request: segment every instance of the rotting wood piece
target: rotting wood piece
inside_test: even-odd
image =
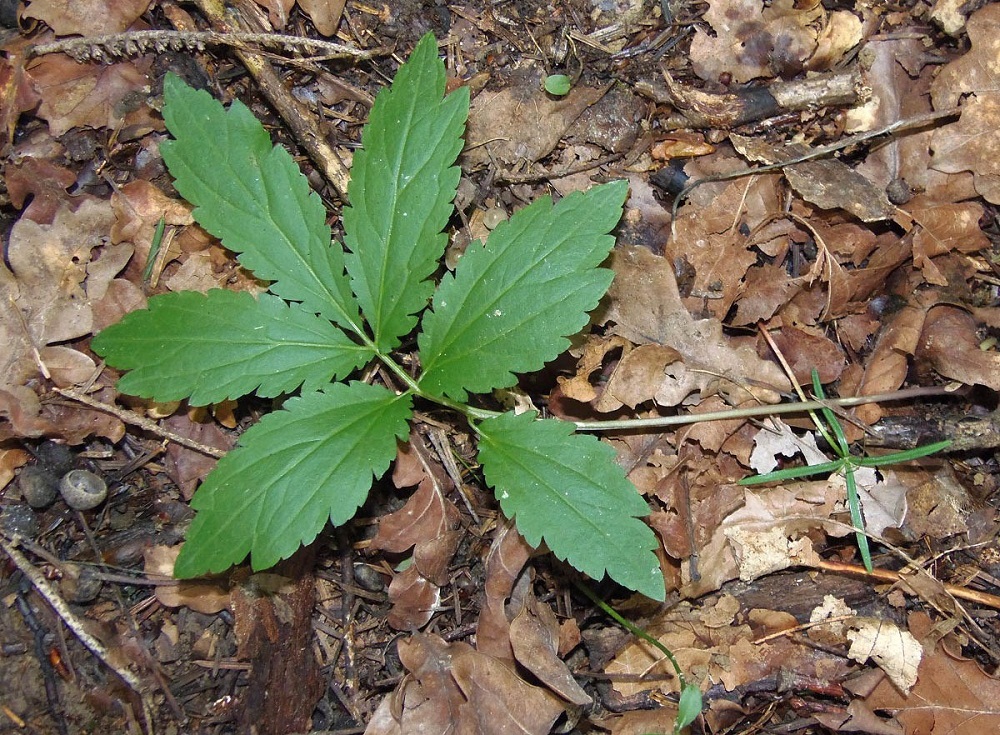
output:
[[[671,105],[675,110],[667,119],[660,121],[664,129],[707,128],[731,129],[745,124],[788,113],[817,109],[828,106],[847,107],[866,102],[871,97],[871,91],[857,71],[822,74],[798,81],[776,81],[761,87],[746,87],[734,92],[720,94],[707,92],[680,84],[664,70],[665,85],[642,81],[634,85],[637,91],[659,103]]]

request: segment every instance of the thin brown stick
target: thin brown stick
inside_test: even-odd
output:
[[[59,394],[88,406],[115,416],[126,423],[137,426],[170,441],[188,448],[219,459],[225,455],[225,451],[198,442],[165,429],[155,422],[129,410],[99,401],[81,392],[71,389],[53,388]]]
[[[149,735],[154,733],[153,707],[150,699],[148,689],[132,671],[115,664],[106,648],[86,630],[84,625],[44,577],[17,548],[20,540],[15,535],[9,542],[4,535],[0,534],[0,547],[64,623],[85,647],[108,668],[112,671],[138,695],[142,703],[144,716]]]
[[[896,583],[905,582],[905,576],[899,572],[891,570],[877,568],[868,573],[863,567],[846,563],[820,560],[814,567],[827,571],[851,574],[871,578],[890,583]],[[944,590],[954,597],[978,603],[996,609],[1000,609],[1000,596],[994,595],[965,587],[950,584],[942,583]]]

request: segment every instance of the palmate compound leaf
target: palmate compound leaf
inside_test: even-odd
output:
[[[505,515],[514,518],[518,529],[532,547],[544,540],[554,554],[598,581],[606,573],[614,580],[653,599],[664,600],[665,592],[663,577],[654,550],[659,545],[652,530],[638,518],[649,514],[648,506],[615,462],[615,451],[592,436],[575,434],[571,424],[554,420],[536,421],[533,411],[518,415],[506,413],[479,423],[479,458],[487,482],[493,487]]]
[[[287,300],[302,302],[305,308],[359,333],[358,307],[344,272],[343,249],[332,241],[324,206],[284,147],[273,146],[263,126],[241,102],[235,100],[227,111],[206,92],[192,89],[171,73],[164,80],[164,119],[174,139],[161,144],[160,150],[181,195],[196,207],[194,217],[210,233],[220,238],[225,247],[239,254],[239,262],[261,279],[273,281],[269,290]]]
[[[423,372],[420,388],[434,394],[444,394],[461,401],[466,399],[466,391],[480,393],[515,384],[515,373],[535,371],[570,347],[568,337],[587,325],[587,312],[595,307],[611,283],[613,272],[597,267],[606,258],[615,240],[608,234],[620,218],[628,184],[622,180],[571,194],[553,206],[550,198],[543,198],[520,210],[494,230],[485,246],[471,245],[458,264],[454,276],[445,276],[434,296],[433,309],[425,315],[418,341]]]
[[[380,351],[387,352],[397,345],[400,337],[411,331],[416,322],[415,314],[426,306],[434,285],[427,279],[434,273],[448,238],[441,232],[451,215],[461,170],[453,164],[463,145],[462,138],[469,105],[468,88],[462,87],[445,98],[445,67],[438,57],[434,35],[426,34],[399,70],[391,87],[380,91],[362,136],[363,147],[354,157],[349,188],[350,206],[343,211],[345,242],[351,252],[345,258],[353,287]]]
[[[318,390],[334,378],[343,377],[372,358],[372,351],[351,341],[343,332],[325,319],[266,293],[255,299],[250,293],[214,289],[204,295],[196,292],[179,292],[151,297],[148,309],[131,312],[121,321],[105,329],[92,341],[92,349],[117,368],[130,370],[118,382],[120,392],[165,401],[189,398],[193,405],[205,405],[255,392],[262,397],[271,397],[303,387],[305,391]]]
[[[355,382],[331,385],[326,390],[289,399],[282,409],[266,416],[242,436],[239,447],[222,458],[195,495],[190,505],[198,511],[175,566],[175,574],[184,579],[223,570],[250,555],[254,570],[266,569],[292,554],[299,546],[313,541],[328,520],[340,525],[350,519],[367,497],[374,477],[381,476],[397,453],[396,441],[407,438],[412,398],[407,394],[398,396],[381,387]]]

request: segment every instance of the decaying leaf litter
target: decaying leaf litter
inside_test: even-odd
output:
[[[113,7],[32,2],[5,46],[3,111],[8,224],[0,317],[5,343],[1,412],[4,534],[23,536],[19,558],[49,578],[47,593],[69,603],[58,613],[8,565],[2,614],[4,716],[42,731],[143,730],[295,732],[312,728],[400,732],[441,730],[549,732],[553,725],[627,733],[670,730],[676,682],[655,650],[624,635],[572,588],[573,571],[528,548],[483,488],[465,434],[429,415],[401,450],[392,474],[354,522],[267,573],[236,569],[223,579],[178,583],[167,578],[189,515],[186,502],[207,471],[206,455],[127,424],[134,413],[202,447],[227,448],[272,405],[252,400],[200,409],[138,403],[118,394],[88,347],[90,337],[158,292],[219,287],[259,294],[261,287],[200,229],[170,184],[157,150],[164,133],[155,91],[168,68],[246,102],[294,152],[338,220],[337,168],[305,157],[316,152],[267,106],[267,68],[252,45],[235,55],[177,37],[173,49],[112,40],[89,55],[112,63],[80,63],[60,53],[31,57],[30,44],[133,30],[259,31],[334,40],[382,54],[355,64],[302,59],[278,46],[279,82],[346,164],[372,99],[425,30],[436,31],[453,85],[468,84],[473,100],[449,259],[541,193],[564,194],[625,177],[632,188],[612,262],[618,277],[588,336],[548,370],[526,377],[518,394],[496,396],[576,420],[698,413],[792,399],[788,374],[805,386],[815,368],[831,395],[872,395],[910,386],[949,388],[901,402],[858,407],[842,422],[852,441],[898,447],[960,437],[959,453],[885,470],[869,481],[865,513],[879,575],[862,577],[839,478],[742,489],[737,480],[781,463],[820,462],[808,418],[710,422],[607,437],[651,511],[672,604],[662,608],[603,584],[600,594],[670,647],[707,699],[700,731],[744,731],[755,722],[802,732],[986,732],[995,722],[995,520],[996,265],[998,5],[945,2],[870,7],[867,3],[716,2],[423,7],[274,3],[238,6],[240,22],[220,20],[216,7],[137,2]],[[28,465],[62,471],[67,464],[98,470],[112,486],[111,501],[95,511],[73,514],[61,500],[38,512],[22,503],[20,477]],[[552,72],[567,72],[575,84],[565,97],[546,96],[541,85]],[[133,412],[111,414],[66,398],[57,388]],[[94,631],[104,659],[79,645],[74,626]],[[154,230],[163,217],[167,239],[154,254]],[[139,683],[131,694],[113,670]],[[712,180],[675,198],[688,182]]]

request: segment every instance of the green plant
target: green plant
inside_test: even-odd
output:
[[[561,74],[553,74],[546,77],[543,83],[544,90],[553,96],[560,97],[567,95],[572,87],[572,80],[567,75]]]
[[[653,533],[640,519],[649,509],[614,461],[614,450],[590,436],[575,434],[573,424],[469,406],[469,395],[515,385],[516,373],[537,370],[565,350],[611,283],[612,273],[599,267],[614,244],[609,233],[620,217],[628,186],[619,181],[567,196],[554,206],[548,197],[532,203],[496,228],[485,245],[471,245],[453,273],[431,281],[443,253],[460,171],[453,163],[461,149],[469,98],[465,88],[444,97],[445,71],[430,35],[420,42],[389,88],[379,93],[353,164],[348,207],[343,211],[344,245],[331,241],[324,208],[285,149],[273,146],[261,125],[239,101],[226,110],[206,93],[192,90],[175,77],[166,78],[164,117],[173,139],[160,147],[180,194],[196,206],[194,217],[270,287],[259,297],[222,290],[159,295],[93,339],[93,349],[126,373],[119,382],[120,391],[164,401],[187,398],[194,404],[208,404],[254,392],[263,397],[294,395],[243,434],[238,447],[222,459],[191,500],[197,512],[174,570],[181,578],[219,571],[250,556],[254,569],[268,568],[315,538],[328,520],[339,525],[351,519],[408,434],[414,399],[429,401],[464,415],[479,438],[479,462],[503,509],[533,546],[545,541],[552,552],[595,579],[607,574],[621,584],[659,600],[666,596]],[[419,370],[408,372],[394,351],[419,323]],[[385,386],[343,380],[374,361],[384,367]]]
[[[616,621],[634,635],[646,641],[658,649],[669,662],[678,678],[679,688],[678,709],[672,732],[677,735],[696,720],[703,710],[703,698],[700,688],[687,680],[676,657],[662,642],[651,635],[645,630],[627,620],[584,584],[577,582],[576,586],[595,604]]]
[[[950,445],[951,441],[943,441],[897,453],[872,457],[857,457],[851,454],[849,445],[842,427],[832,410],[824,405],[819,409],[821,418],[810,410],[810,414],[817,429],[839,458],[829,462],[780,470],[743,479],[739,483],[745,486],[776,482],[822,474],[828,475],[840,472],[844,474],[849,509],[863,563],[869,573],[873,571],[871,558],[854,471],[860,467],[876,468],[914,460],[945,449]],[[813,369],[812,374],[813,389],[817,398],[822,402],[826,397],[817,371]]]

